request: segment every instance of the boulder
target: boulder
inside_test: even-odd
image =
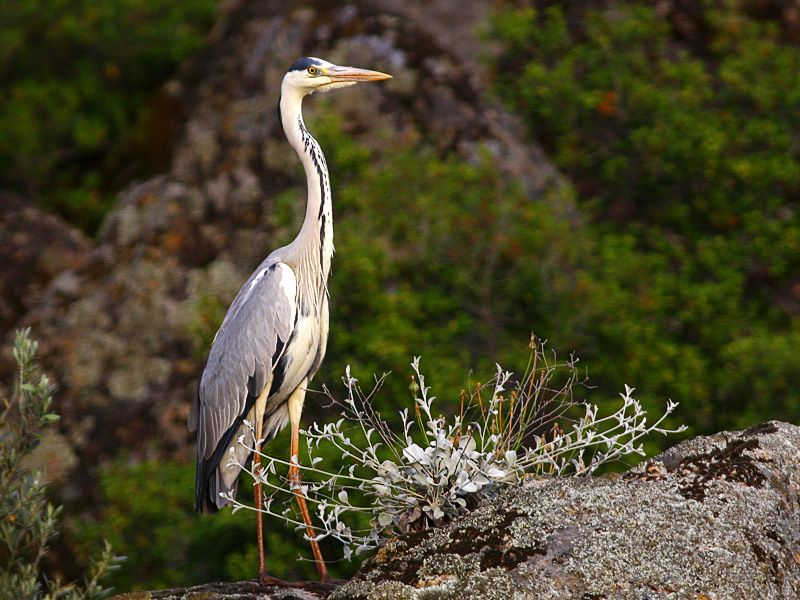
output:
[[[682,443],[620,476],[593,478],[537,479],[506,491],[500,497],[447,526],[393,541],[362,567],[355,578],[332,595],[330,599],[425,598],[527,598],[540,600],[727,599],[790,599],[800,594],[800,427],[772,421],[745,431],[697,438]]]

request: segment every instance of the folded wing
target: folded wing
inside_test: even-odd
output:
[[[197,395],[189,416],[189,429],[197,432],[197,460],[196,501],[198,510],[213,511],[228,503],[218,495],[235,489],[238,470],[227,467],[228,450],[231,446],[246,459],[246,452],[236,447],[236,438],[241,435],[242,421],[247,417],[260,393],[271,383],[273,370],[281,356],[296,324],[296,305],[297,283],[293,270],[283,262],[270,262],[268,258],[252,275],[237,294],[215,338],[202,374]]]

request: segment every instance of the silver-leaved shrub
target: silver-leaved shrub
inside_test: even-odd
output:
[[[633,396],[634,388],[626,387],[615,410],[602,417],[597,405],[575,399],[575,390],[587,388],[574,357],[560,363],[543,341],[531,338],[531,356],[525,373],[519,380],[498,365],[495,376],[488,383],[478,383],[462,393],[457,413],[447,418],[434,410],[436,398],[431,396],[417,357],[411,364],[414,375],[413,415],[405,407],[392,423],[375,410],[371,399],[380,389],[385,376],[378,378],[372,390],[366,395],[348,368],[343,380],[347,394],[343,401],[326,392],[341,409],[341,418],[334,423],[314,424],[304,431],[307,449],[301,491],[316,508],[318,539],[333,537],[343,544],[345,557],[381,546],[386,539],[397,534],[434,527],[466,511],[526,476],[590,475],[600,466],[633,454],[644,455],[641,439],[653,433],[669,434],[685,430],[683,426],[671,430],[661,426],[678,404],[668,400],[664,413],[650,425],[640,404]],[[281,475],[290,463],[261,453],[263,468],[257,475],[251,465],[239,465],[267,490],[262,512],[306,530],[291,507],[291,487]],[[346,466],[326,470],[322,454],[339,456]],[[250,507],[230,497],[235,510]]]

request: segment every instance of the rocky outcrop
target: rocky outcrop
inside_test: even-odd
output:
[[[800,595],[800,427],[773,421],[740,433],[725,433],[689,440],[617,478],[532,480],[444,528],[393,541],[379,555],[364,565],[354,580],[338,590],[331,598],[434,598],[629,599],[633,598],[790,599]]]
[[[496,599],[579,600],[690,599],[694,600],[791,599],[800,597],[800,427],[780,422],[769,422],[744,431],[690,439],[622,475],[594,478],[531,479],[443,527],[395,538],[364,564],[354,578],[326,597],[330,600]],[[257,598],[324,598],[325,591],[295,591],[268,589],[245,583],[202,587],[208,599]],[[171,600],[194,598],[187,590],[174,590],[141,597]]]
[[[41,303],[46,289],[54,283],[51,295],[71,290],[78,283],[68,274],[87,258],[92,244],[78,231],[64,223],[57,217],[43,212],[24,199],[10,193],[0,193],[0,286],[0,332],[10,331],[23,315]]]
[[[544,198],[549,187],[559,185],[558,175],[537,149],[523,143],[511,118],[487,98],[475,28],[483,23],[490,7],[476,0],[467,1],[455,12],[444,2],[388,2],[365,0],[349,4],[263,1],[229,2],[205,50],[183,68],[179,77],[164,86],[165,106],[178,108],[172,118],[183,124],[169,172],[128,187],[106,219],[91,253],[59,275],[58,282],[32,297],[19,324],[32,326],[40,345],[43,362],[59,385],[56,410],[62,415],[60,427],[83,465],[97,465],[124,448],[135,455],[191,459],[191,440],[185,421],[203,359],[197,332],[205,326],[215,298],[222,307],[232,299],[242,282],[275,244],[274,199],[292,186],[302,185],[299,166],[280,129],[275,110],[282,73],[299,56],[311,54],[391,72],[395,77],[385,85],[363,86],[307,103],[307,120],[312,126],[320,111],[333,110],[348,123],[347,135],[381,155],[399,139],[414,139],[421,149],[457,152],[464,161],[476,160],[482,146],[493,152],[507,175],[518,179],[532,197]],[[77,469],[62,491],[64,501],[86,493],[88,469]],[[569,203],[561,202],[558,210],[571,219]],[[454,35],[461,43],[448,45]]]

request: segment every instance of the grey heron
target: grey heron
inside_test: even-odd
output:
[[[310,538],[313,555],[322,582],[328,580],[327,570],[313,532],[310,516],[300,487],[299,452],[299,424],[308,382],[316,373],[326,352],[329,318],[327,283],[334,249],[330,180],[322,149],[305,127],[301,107],[305,95],[345,87],[362,82],[388,79],[392,76],[375,71],[335,65],[317,58],[303,57],[293,64],[282,79],[278,118],[289,142],[299,156],[306,174],[308,191],[304,221],[296,238],[289,244],[270,253],[246,281],[231,304],[213,342],[199,382],[197,394],[189,416],[189,430],[197,431],[196,510],[206,513],[215,512],[229,502],[222,494],[235,493],[241,468],[231,463],[231,453],[242,466],[249,458],[250,451],[237,441],[242,436],[254,449],[254,469],[260,469],[259,448],[290,422],[291,437],[289,478]],[[257,512],[258,573],[261,583],[283,583],[265,573],[262,512]],[[263,504],[260,483],[255,485],[257,511]],[[247,425],[246,420],[255,425],[255,436]]]

